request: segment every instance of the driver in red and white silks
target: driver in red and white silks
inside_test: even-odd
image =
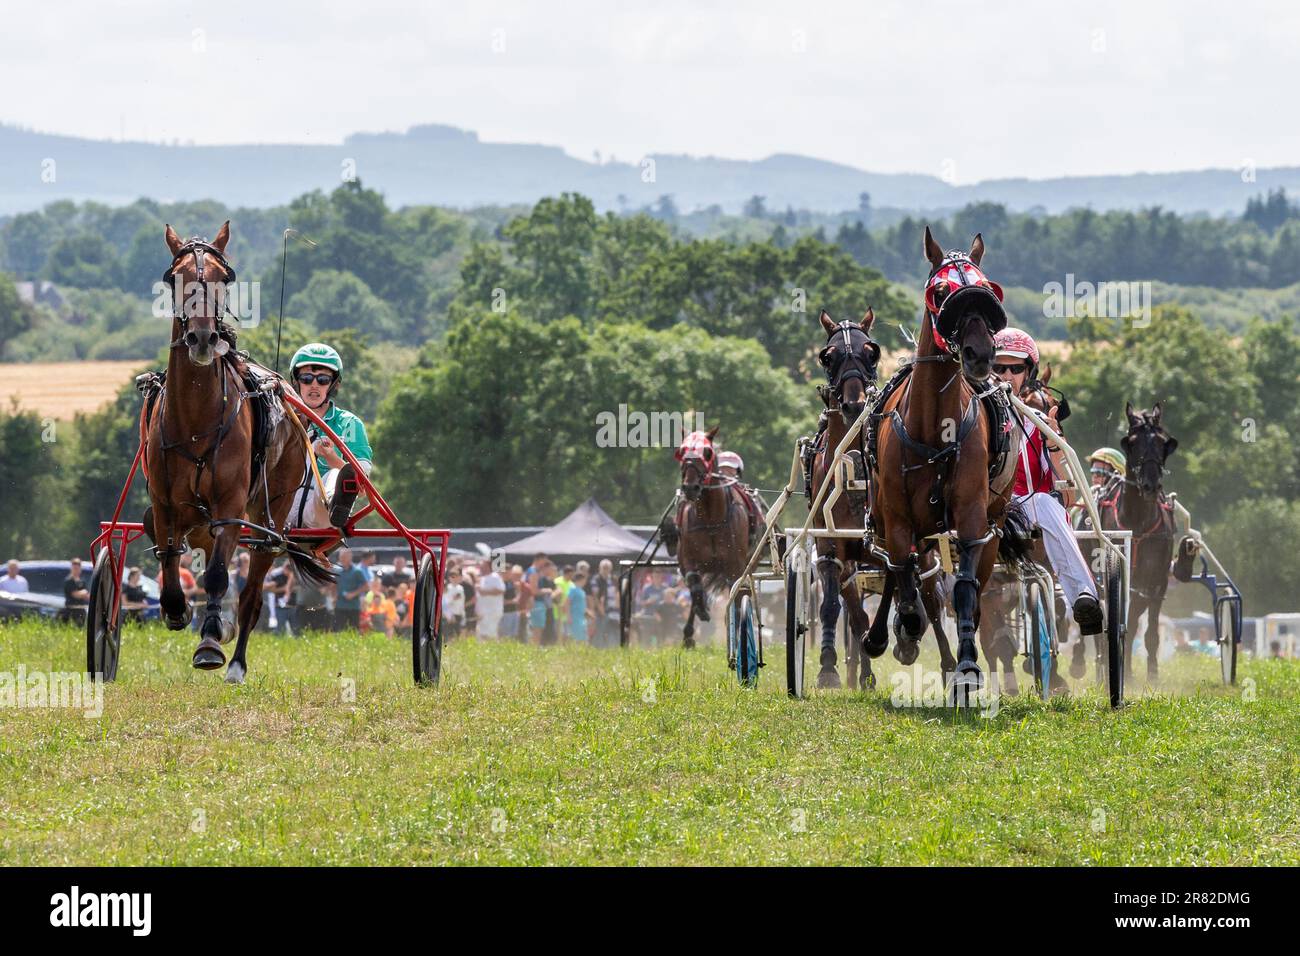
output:
[[[1066,508],[1055,494],[1051,449],[1042,432],[1013,409],[1013,427],[1021,427],[1024,436],[1015,478],[1014,497],[1034,524],[1042,530],[1046,553],[1082,634],[1096,634],[1101,632],[1102,619],[1095,581],[1075,538]],[[1018,396],[1026,383],[1037,379],[1040,356],[1032,336],[1019,329],[1008,327],[995,335],[994,374],[1002,381],[1011,383],[1013,392]],[[1050,426],[1060,435],[1055,405],[1046,416]]]

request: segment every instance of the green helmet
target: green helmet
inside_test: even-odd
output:
[[[311,343],[301,347],[294,355],[291,361],[290,370],[291,376],[298,367],[305,365],[319,365],[333,369],[340,378],[343,370],[343,364],[338,352],[328,345],[321,343]]]
[[[1088,458],[1090,462],[1099,461],[1109,465],[1121,475],[1126,475],[1126,459],[1123,453],[1113,447],[1102,447],[1094,451]]]

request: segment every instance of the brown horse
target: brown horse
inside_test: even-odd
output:
[[[956,697],[982,686],[976,641],[980,593],[999,554],[997,537],[1015,474],[1015,455],[1007,455],[998,474],[990,475],[990,437],[994,428],[979,396],[995,390],[989,382],[994,350],[993,335],[1007,324],[999,289],[978,271],[985,245],[977,234],[968,254],[942,251],[926,227],[923,247],[932,267],[925,294],[926,304],[914,366],[908,378],[883,400],[877,444],[877,478],[871,518],[888,554],[889,588],[897,589],[899,622],[907,640],[919,641],[923,627],[918,576],[923,558],[933,563],[931,536],[956,532],[958,557],[953,597],[958,629],[958,649],[953,688]]]
[[[869,333],[876,317],[869,307],[861,322],[835,322],[824,309],[818,318],[828,338],[817,358],[827,377],[827,385],[819,389],[828,406],[814,443],[810,485],[812,500],[816,500],[824,484],[832,479],[835,452],[869,401],[874,401],[880,349]],[[856,583],[855,569],[862,565],[878,564],[866,547],[866,492],[847,492],[830,509],[838,530],[862,529],[859,538],[816,538],[817,570],[822,586],[819,688],[840,688],[834,632],[841,612],[841,595],[848,616],[852,639],[861,645],[871,624]],[[931,581],[927,580],[922,596],[949,671],[953,658],[941,626],[941,603]],[[876,685],[869,658],[884,652],[888,635],[882,628],[876,641],[870,643],[870,654],[859,657],[858,685],[864,689]],[[852,464],[852,480],[867,480],[866,428],[845,453]],[[813,516],[812,528],[826,529],[824,510],[819,505]],[[905,665],[914,662],[915,654],[899,658]],[[882,601],[879,613],[887,615],[890,605]]]
[[[227,284],[235,280],[235,271],[223,255],[231,233],[226,221],[212,242],[196,237],[183,242],[168,224],[164,237],[172,258],[164,278],[173,291],[172,341],[163,391],[144,427],[145,471],[151,504],[143,520],[164,573],[159,605],[168,628],[184,629],[193,615],[179,583],[178,562],[187,545],[205,552],[207,603],[192,666],[210,671],[226,663],[220,646],[233,636],[234,624],[221,618],[221,604],[229,585],[228,564],[247,518],[269,532],[265,543],[284,550],[285,542],[275,533],[284,528],[292,496],[304,477],[307,460],[302,437],[287,413],[270,422],[264,448],[256,440],[257,414],[253,405],[262,397],[247,389],[244,360],[229,348],[234,334],[222,324]],[[238,608],[238,643],[225,677],[229,683],[242,683],[247,671],[246,646],[261,609],[263,580],[276,554],[260,548],[252,553],[248,581],[240,596]],[[298,573],[318,583],[333,577],[300,548],[287,548]]]
[[[755,503],[736,480],[716,472],[717,452],[713,442],[719,429],[715,427],[706,432],[693,432],[686,436],[675,456],[681,465],[680,494],[674,529],[666,536],[671,549],[675,538],[678,566],[691,593],[691,604],[683,634],[683,645],[694,647],[694,620],[709,621],[708,598],[719,589],[730,587],[744,572],[754,542],[761,538],[764,517]]]
[[[1153,685],[1158,679],[1159,613],[1167,590],[1176,532],[1173,506],[1164,495],[1162,481],[1167,460],[1179,444],[1162,425],[1162,403],[1157,402],[1150,411],[1136,410],[1126,402],[1129,431],[1119,444],[1126,457],[1126,476],[1113,495],[1098,502],[1098,509],[1104,530],[1132,530],[1130,570],[1131,586],[1127,630],[1133,641],[1124,659],[1126,678],[1131,676],[1131,649],[1136,646],[1138,621],[1143,613],[1147,613],[1145,637],[1148,680]]]

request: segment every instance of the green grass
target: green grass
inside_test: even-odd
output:
[[[1127,864],[1276,864],[1300,862],[1296,742],[1300,737],[1300,664],[1288,662],[1243,663],[1252,694],[1219,686],[1215,661],[1200,659],[1165,668],[1178,695],[1139,695],[1120,713],[1111,712],[1096,691],[1048,704],[1022,698],[1004,702],[994,718],[890,706],[892,657],[878,661],[882,690],[869,694],[835,692],[793,702],[783,694],[783,650],[773,648],[758,692],[737,688],[717,649],[604,651],[462,641],[448,647],[444,686],[434,691],[410,687],[408,645],[380,637],[253,638],[250,683],[237,689],[189,668],[193,637],[151,628],[126,633],[122,670],[97,720],[73,710],[0,708],[0,863],[11,864]],[[25,623],[0,630],[0,671],[77,670],[84,659],[78,631]],[[345,679],[355,680],[355,703],[345,700]]]

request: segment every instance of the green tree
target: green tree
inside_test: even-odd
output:
[[[315,271],[306,287],[292,297],[286,307],[286,313],[306,317],[322,335],[346,328],[361,329],[380,338],[392,338],[398,336],[402,326],[392,307],[375,295],[364,282],[351,273],[329,269]]]
[[[120,265],[116,251],[108,242],[97,235],[87,233],[60,240],[52,247],[45,267],[46,277],[58,284],[81,288],[105,289],[118,287],[120,280]]]
[[[20,411],[15,401],[9,410],[0,409],[0,561],[13,557],[38,557],[57,543],[57,530],[63,523],[57,510],[64,497],[55,491],[58,468],[57,426],[44,422],[34,411]]]

